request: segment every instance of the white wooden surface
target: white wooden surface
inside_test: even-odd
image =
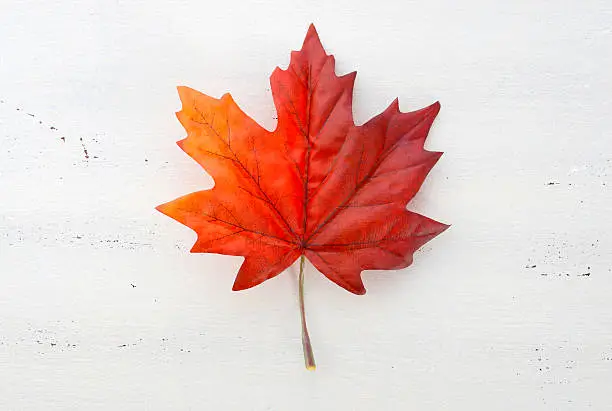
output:
[[[300,2],[265,0],[255,2],[157,1],[0,1],[0,410],[612,410],[612,245],[610,209],[612,205],[612,4],[607,1],[336,1]],[[185,134],[173,114],[180,106],[174,86],[185,84],[217,97],[229,90],[244,110],[270,129],[276,120],[267,79],[275,66],[288,64],[290,50],[299,48],[309,23],[314,21],[326,49],[337,57],[339,73],[358,70],[354,113],[361,124],[399,95],[402,110],[416,109],[440,99],[443,108],[427,142],[429,148],[446,152],[410,208],[454,226],[419,252],[414,265],[404,271],[365,273],[366,297],[353,296],[326,280],[310,266],[307,279],[307,311],[319,369],[314,373],[304,371],[301,355],[295,269],[242,294],[229,291],[242,258],[188,253],[195,234],[153,210],[156,204],[211,185],[211,180],[174,143]]]

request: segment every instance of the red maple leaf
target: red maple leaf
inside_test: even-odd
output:
[[[334,57],[325,53],[315,29],[311,24],[301,50],[293,53],[287,70],[276,69],[271,76],[272,93],[278,116],[278,125],[274,131],[265,130],[240,109],[228,93],[218,100],[186,87],[178,87],[183,109],[176,113],[188,136],[177,144],[213,177],[215,185],[212,189],[193,193],[157,207],[160,211],[194,230],[199,235],[191,251],[241,256],[246,257],[233,284],[233,291],[250,288],[279,274],[301,257],[302,269],[305,256],[323,275],[354,294],[365,294],[360,272],[371,269],[399,269],[411,265],[413,252],[449,226],[407,210],[406,205],[417,192],[428,173],[443,153],[426,151],[423,146],[429,130],[440,108],[439,102],[415,112],[401,113],[396,100],[382,113],[360,126],[354,124],[352,113],[352,97],[355,72],[339,77],[334,72]],[[303,280],[303,268],[300,277],[300,303]]]

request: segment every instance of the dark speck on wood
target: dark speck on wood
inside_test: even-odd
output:
[[[88,151],[83,142],[83,138],[80,138],[80,139],[84,153],[86,161],[87,159],[88,161],[89,157]]]

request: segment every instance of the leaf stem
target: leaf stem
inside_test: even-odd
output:
[[[307,370],[315,371],[316,367],[312,347],[306,323],[304,304],[304,273],[305,257],[302,253],[300,260],[299,287],[299,292],[298,292],[302,331],[302,341],[305,364]]]

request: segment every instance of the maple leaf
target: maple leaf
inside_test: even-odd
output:
[[[191,251],[241,256],[246,257],[233,284],[233,291],[250,288],[281,273],[300,257],[300,299],[303,329],[306,333],[303,312],[303,266],[305,257],[327,278],[352,293],[365,294],[361,271],[375,269],[399,269],[411,265],[413,252],[449,226],[407,210],[406,205],[419,189],[426,176],[443,153],[426,151],[422,146],[441,105],[437,102],[427,108],[407,113],[400,112],[397,99],[382,113],[360,126],[355,126],[352,114],[352,97],[355,72],[336,77],[334,57],[325,53],[315,29],[311,24],[300,52],[293,52],[287,70],[276,68],[271,77],[272,92],[279,122],[274,132],[264,129],[242,111],[228,93],[217,100],[187,87],[178,87],[182,108],[177,115],[188,136],[177,144],[210,174],[216,183],[212,189],[193,193],[157,207],[160,211],[194,230],[198,237]]]

